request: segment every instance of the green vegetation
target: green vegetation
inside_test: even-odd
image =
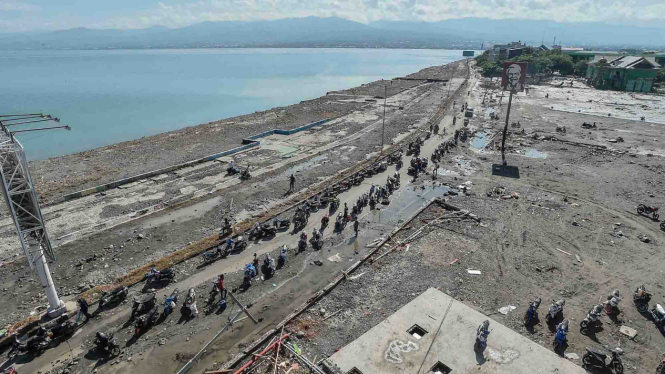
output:
[[[659,70],[657,75],[656,80],[658,82],[665,82],[665,69],[660,69],[662,70]]]
[[[550,51],[541,51],[537,49],[528,47],[523,51],[522,55],[509,59],[512,61],[529,63],[529,73],[544,76],[551,76],[554,72],[558,72],[563,75],[569,75],[573,73],[584,75],[586,71],[586,63],[582,64],[573,64],[572,59],[570,56]],[[489,77],[500,76],[502,71],[504,60],[500,59],[497,61],[491,61],[489,57],[489,51],[486,51],[476,58],[477,66],[482,69],[482,76]]]

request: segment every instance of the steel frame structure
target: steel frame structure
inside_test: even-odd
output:
[[[44,220],[42,216],[36,192],[30,174],[23,147],[8,128],[7,120],[3,118],[0,121],[0,172],[3,194],[15,224],[21,245],[26,256],[31,269],[36,270],[46,292],[50,307],[49,312],[50,316],[58,315],[64,311],[64,304],[58,297],[48,266],[45,256],[52,261],[56,260],[48,235]]]

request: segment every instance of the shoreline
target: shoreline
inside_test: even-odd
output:
[[[446,74],[431,74],[432,70],[440,67],[429,67],[403,77],[395,77],[390,80],[379,80],[342,90],[330,91],[323,96],[293,104],[191,126],[79,152],[47,159],[30,161],[31,172],[42,205],[63,201],[63,196],[82,190],[163,168],[188,162],[215,154],[240,146],[244,138],[276,128],[291,130],[300,126],[330,118],[343,116],[366,108],[383,95],[383,85],[390,85],[387,93],[389,97],[414,87],[432,78],[447,80]]]

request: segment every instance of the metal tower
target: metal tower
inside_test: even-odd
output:
[[[45,130],[56,128],[70,128],[66,126],[62,126],[46,128],[11,131],[7,128],[10,126],[37,122],[52,121],[60,122],[50,115],[35,114],[13,115],[0,116],[0,174],[3,194],[13,218],[21,244],[31,269],[36,270],[47,296],[49,304],[48,314],[52,317],[62,314],[65,310],[65,304],[59,299],[45,256],[55,262],[55,257],[41,212],[34,186],[29,171],[28,165],[22,144],[13,136],[18,132]]]

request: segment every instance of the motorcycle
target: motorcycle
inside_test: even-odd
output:
[[[340,203],[340,199],[335,196],[330,203],[330,207],[329,210],[331,213],[336,211],[339,207]]]
[[[262,271],[266,278],[270,278],[270,277],[274,276],[276,269],[275,262],[273,258],[268,255],[264,260],[263,267]]]
[[[126,286],[122,286],[110,292],[102,291],[101,296],[99,302],[99,308],[101,309],[105,306],[116,303],[125,299],[128,294],[128,289]]]
[[[163,315],[168,316],[175,308],[178,300],[178,296],[179,290],[177,287],[170,295],[170,296],[165,298],[164,302],[164,306]]]
[[[548,313],[546,316],[546,321],[547,323],[551,323],[559,314],[563,315],[563,309],[565,304],[565,300],[561,299],[555,302],[553,301],[550,307],[549,308]]]
[[[156,282],[160,282],[166,280],[175,282],[175,277],[176,273],[174,268],[167,268],[160,271],[154,268],[152,268],[149,273],[146,274],[146,283]]]
[[[158,309],[159,309],[157,305],[154,305],[147,313],[143,315],[136,319],[135,324],[135,335],[139,335],[151,326],[155,324],[159,317],[159,313]]]
[[[317,236],[313,235],[313,236],[310,240],[311,246],[312,244],[313,249],[321,249],[322,247],[322,240],[320,236]]]
[[[193,287],[188,290],[186,300],[181,309],[181,313],[187,317],[192,315],[197,317],[198,311],[196,305],[196,293]]]
[[[273,222],[274,226],[276,230],[288,230],[291,224],[291,220],[287,218],[283,218],[285,219],[275,219]]]
[[[652,215],[652,219],[654,220],[658,220],[659,218],[658,209],[657,207],[649,206],[643,204],[639,204],[637,208],[637,213],[639,214],[648,216],[650,214]]]
[[[118,356],[120,353],[120,347],[114,337],[113,333],[105,334],[101,332],[96,332],[95,346],[96,350],[101,351],[108,353],[112,356]]]
[[[278,267],[281,268],[285,265],[286,259],[287,259],[288,249],[287,245],[284,245],[281,250],[280,252],[280,256],[278,259]]]
[[[609,362],[606,362],[607,354],[603,352],[593,349],[587,347],[586,349],[587,353],[583,356],[582,361],[585,367],[589,367],[603,369],[610,369],[616,374],[623,374],[623,365],[621,360],[619,356],[623,351],[619,348],[611,351],[611,358]]]
[[[298,252],[302,252],[306,250],[307,245],[307,241],[306,238],[301,238],[298,243]]]
[[[615,290],[613,293],[608,296],[608,301],[605,302],[605,313],[609,316],[615,314],[619,314],[619,310],[618,305],[621,299],[618,290]]]
[[[226,255],[225,251],[223,251],[218,248],[217,249],[205,252],[202,254],[203,260],[203,264],[209,264]]]
[[[329,215],[327,212],[321,220],[321,231],[322,231],[326,228],[329,223]]]
[[[594,327],[601,323],[602,323],[599,318],[603,310],[603,304],[597,304],[593,309],[588,312],[586,317],[580,322],[580,332],[585,335],[589,327]]]
[[[344,218],[344,216],[341,212],[337,215],[335,223],[335,232],[341,232],[343,229],[346,222]]]
[[[19,354],[24,354],[28,353],[38,355],[48,348],[50,344],[50,340],[47,335],[45,329],[40,329],[37,335],[30,337],[22,338],[22,339],[16,336],[11,348],[7,355],[7,359],[11,360]]]
[[[555,338],[553,344],[553,351],[557,352],[564,347],[567,343],[567,339],[568,327],[569,323],[568,320],[563,320],[557,327]]]
[[[240,176],[240,179],[243,180],[248,180],[251,178],[251,174],[249,170],[249,166],[244,170],[243,170]]]
[[[238,236],[235,241],[233,250],[239,252],[244,250],[247,246],[247,242],[244,238],[243,236]]]
[[[531,324],[534,320],[537,320],[538,316],[538,311],[537,311],[541,302],[541,298],[536,298],[534,301],[530,302],[529,306],[524,316],[524,324],[527,326]]]
[[[229,166],[227,169],[228,176],[229,175],[234,175],[239,173],[240,171],[238,167],[236,166]]]
[[[662,329],[665,325],[665,310],[660,304],[656,304],[649,312],[650,312],[651,316],[658,327]]]
[[[131,317],[135,317],[134,316],[152,308],[155,304],[155,293],[151,293],[140,297],[135,297],[133,302],[132,311]]]
[[[648,304],[651,299],[651,294],[647,292],[645,286],[643,285],[636,289],[633,295],[633,301],[637,309],[640,313],[644,313],[648,311]]]
[[[665,374],[665,355],[663,355],[663,356],[660,363],[656,369],[656,374]]]
[[[482,353],[486,349],[487,343],[487,339],[490,333],[489,328],[489,322],[487,319],[483,324],[479,326],[477,330],[475,343],[474,346],[474,351],[477,353]]]
[[[59,317],[55,319],[55,326],[54,326],[48,330],[48,334],[51,340],[60,339],[65,339],[65,340],[74,335],[76,328],[76,322],[69,320],[69,316],[66,314],[64,314]]]

